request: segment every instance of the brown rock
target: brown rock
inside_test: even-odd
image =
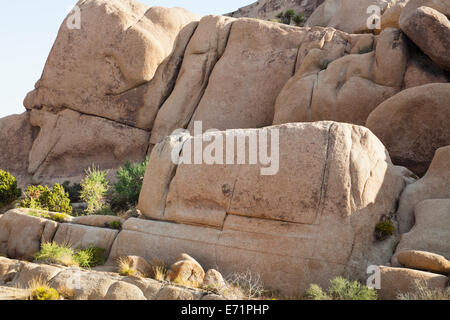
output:
[[[432,62],[428,59],[424,57],[416,56],[408,62],[407,70],[406,71],[404,81],[404,89],[421,86],[433,83],[447,83],[448,81],[445,73]]]
[[[46,228],[44,239],[48,239],[52,238],[56,230],[54,223],[56,222],[28,215],[21,209],[13,209],[0,217],[0,253],[12,258],[27,259],[33,258],[36,253],[40,250],[41,239]]]
[[[405,166],[420,176],[425,174],[438,148],[450,145],[450,84],[431,84],[423,86],[411,88],[403,91],[382,103],[372,112],[367,120],[366,125],[383,143],[389,151],[394,163]]]
[[[414,292],[416,288],[416,282],[419,281],[431,289],[445,289],[448,283],[448,279],[446,276],[425,272],[401,268],[393,268],[381,266],[380,268],[381,274],[381,290],[378,291],[379,299],[386,300],[395,300],[400,293],[405,293]]]
[[[28,173],[28,153],[38,132],[38,128],[32,127],[29,121],[30,112],[26,112],[20,115],[14,115],[3,118],[0,119],[0,144],[2,151],[0,154],[0,169],[10,172],[15,176],[18,181],[18,184],[22,187],[26,186],[29,180]]]
[[[216,291],[219,292],[227,286],[223,277],[220,272],[217,271],[217,270],[211,269],[206,272],[203,282],[203,288]]]
[[[32,110],[30,122],[41,129],[30,152],[29,173],[32,174],[35,182],[46,181],[57,178],[72,179],[80,181],[85,174],[85,170],[94,164],[101,169],[118,169],[127,160],[134,162],[142,161],[146,155],[149,132],[100,118],[81,114],[72,110],[66,109],[56,114],[42,110]]]
[[[226,47],[232,23],[235,19],[219,16],[207,16],[202,18],[185,51],[182,65],[174,89],[162,106],[156,118],[151,138],[150,143],[155,144],[159,143],[176,129],[182,128],[187,126],[204,93],[209,81],[210,75],[216,64],[223,54]]]
[[[450,23],[447,17],[450,15],[450,0],[437,1],[429,0],[416,0],[409,2],[402,12],[400,19],[400,26],[403,32],[424,52],[438,65],[446,70],[450,70]]]
[[[184,285],[190,287],[196,288],[202,285],[205,274],[204,270],[198,262],[187,254],[181,254],[177,259],[170,269],[167,273],[166,280],[170,281]]]
[[[87,248],[91,246],[101,248],[105,250],[105,256],[108,257],[112,245],[119,231],[105,228],[99,228],[88,226],[72,224],[60,224],[53,240],[58,244],[64,244],[69,245],[74,248]]]
[[[299,60],[301,65],[294,76],[288,81],[278,97],[275,106],[274,124],[280,124],[284,123],[329,120],[364,125],[369,115],[379,104],[399,91],[403,83],[403,76],[406,68],[408,55],[406,41],[399,30],[387,28],[376,38],[357,38],[341,33],[330,32],[328,38],[332,37],[330,48],[325,47],[308,52],[304,59]],[[359,47],[359,52],[345,56],[347,49],[347,39],[355,42],[355,49]],[[357,45],[365,39],[363,47]],[[376,45],[374,47],[371,41],[375,41]]]
[[[127,257],[123,258],[130,268],[139,272],[140,275],[144,276],[148,276],[152,274],[152,268],[147,262],[144,258],[137,256],[125,256]]]
[[[111,285],[108,290],[103,300],[147,300],[144,296],[142,291],[136,286],[122,281],[118,281]]]
[[[407,186],[400,198],[399,206],[397,214],[399,223],[399,229],[401,233],[404,233],[410,231],[414,224],[414,207],[422,201],[428,199],[441,199],[450,198],[450,145],[437,150],[429,169],[424,177],[416,182]]]
[[[186,289],[174,286],[164,286],[159,292],[155,298],[155,300],[196,300],[196,295],[193,294],[195,293]],[[199,298],[198,296],[197,299]]]
[[[147,278],[127,277],[121,280],[125,282],[132,284],[136,286],[142,291],[144,295],[147,300],[155,300],[156,296],[163,286],[162,282]]]
[[[420,202],[414,209],[415,219],[415,225],[409,232],[402,235],[401,240],[397,248],[397,253],[404,251],[415,250],[428,252],[443,256],[447,259],[450,259],[450,227],[450,199],[431,199]]]
[[[325,2],[317,8],[308,20],[306,24],[307,27],[318,26],[327,27],[331,27],[350,33],[362,33],[371,32],[367,25],[367,22],[371,14],[367,13],[368,7],[372,5],[378,6],[380,9],[380,13],[383,14],[387,8],[396,2],[395,0],[342,0],[338,1],[332,0],[325,0]]]
[[[428,252],[411,250],[401,251],[396,254],[398,261],[403,265],[408,268],[422,270],[436,273],[445,274],[450,274],[450,261],[444,257],[439,255]]]
[[[93,115],[130,125],[136,125],[136,112],[141,108],[145,89],[142,85],[152,79],[157,68],[172,51],[176,37],[183,27],[193,21],[198,20],[198,16],[180,8],[149,7],[142,3],[130,0],[100,0],[89,0],[79,3],[80,13],[82,18],[81,29],[69,29],[67,23],[72,14],[68,16],[61,26],[57,38],[48,58],[41,79],[37,82],[35,90],[29,93],[24,103],[28,109],[43,106],[58,108],[62,106],[86,114]]]
[[[279,129],[280,165],[278,173],[272,176],[261,176],[262,164],[250,165],[192,165],[182,164],[177,167],[175,176],[171,182],[164,213],[146,211],[146,207],[141,205],[142,213],[154,219],[176,222],[144,221],[128,219],[113,246],[111,258],[128,254],[140,255],[149,261],[163,257],[175,262],[179,252],[189,252],[207,269],[218,267],[225,273],[245,272],[250,266],[252,272],[261,275],[265,285],[292,293],[307,289],[311,282],[326,285],[331,278],[347,271],[364,276],[369,261],[389,261],[393,252],[393,242],[374,244],[373,234],[375,226],[385,212],[393,212],[398,197],[405,184],[403,176],[409,172],[393,166],[384,147],[378,139],[365,128],[344,124],[322,122],[289,124],[265,129],[234,130],[211,133],[215,137],[234,134],[242,136],[275,128]],[[141,199],[147,196],[143,188]],[[159,161],[164,162],[168,159],[163,156]],[[161,208],[155,205],[147,208]],[[150,165],[148,171],[154,170]]]
[[[123,224],[125,220],[119,217],[113,216],[90,215],[85,216],[82,216],[74,218],[70,223],[102,228],[106,227],[110,229],[110,224],[114,222],[118,222],[122,225]]]

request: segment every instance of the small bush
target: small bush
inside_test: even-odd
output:
[[[139,273],[136,269],[132,268],[128,260],[124,258],[120,258],[118,264],[118,271],[121,276],[137,276]]]
[[[105,260],[105,250],[97,247],[90,247],[86,249],[74,249],[65,245],[59,245],[53,242],[54,243],[43,243],[41,246],[41,250],[35,256],[36,261],[59,264],[67,266],[78,266],[86,268],[89,268],[104,264]]]
[[[110,205],[104,205],[101,209],[95,212],[95,215],[112,216],[117,216],[117,215],[112,209]]]
[[[303,25],[306,20],[301,13],[298,13],[298,14],[294,16],[292,20],[293,20],[294,24],[299,27],[303,26]]]
[[[77,203],[81,202],[81,197],[80,199],[82,189],[80,184],[76,183],[72,185],[71,184],[69,181],[65,181],[62,186],[63,186],[64,190],[69,194],[69,198],[72,204],[73,203]]]
[[[81,189],[80,198],[88,204],[88,207],[85,212],[87,214],[94,214],[103,208],[105,204],[106,200],[106,195],[109,188],[109,184],[106,178],[108,172],[99,170],[100,169],[93,167],[86,170],[86,177],[82,180],[81,185],[82,191]]]
[[[109,228],[119,230],[121,229],[122,225],[120,221],[113,221],[109,223]]]
[[[47,300],[60,300],[60,296],[57,290],[54,289],[48,286],[48,284],[40,278],[34,278],[29,284],[28,289],[30,293],[29,295],[29,299],[32,300],[38,300],[42,301]]]
[[[0,207],[7,205],[11,203],[21,196],[21,190],[17,186],[17,182],[14,176],[13,176],[8,172],[0,170]]]
[[[249,269],[245,273],[235,273],[226,278],[227,288],[223,289],[221,293],[231,298],[243,296],[247,299],[251,299],[258,298],[262,297],[265,291],[260,275],[252,273]]]
[[[29,186],[25,194],[25,199],[21,201],[20,206],[24,208],[28,208],[48,211],[71,214],[72,212],[72,206],[70,205],[70,201],[68,193],[65,193],[64,188],[56,182],[51,190],[48,186]]]
[[[395,228],[394,224],[391,219],[385,217],[376,225],[375,230],[375,237],[377,241],[381,241],[385,240],[391,236],[395,234]]]
[[[117,177],[118,181],[114,186],[115,191],[113,203],[113,206],[120,209],[126,209],[137,204],[141,190],[146,170],[149,162],[148,156],[143,162],[132,165],[128,160],[125,164],[117,173]]]
[[[337,277],[330,281],[330,286],[327,292],[326,292],[316,284],[311,285],[307,293],[307,297],[312,300],[377,300],[377,294],[374,289],[372,289],[356,281],[350,281],[346,279],[341,277]]]

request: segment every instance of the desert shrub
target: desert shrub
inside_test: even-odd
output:
[[[413,292],[405,293],[400,293],[397,297],[398,300],[450,300],[450,287],[443,289],[429,288],[425,281],[415,280],[415,288]]]
[[[152,273],[151,277],[156,280],[160,281],[164,281],[165,280],[168,269],[165,264],[164,261],[160,260],[154,260],[150,263],[151,267]]]
[[[53,263],[68,266],[78,266],[86,268],[89,268],[104,264],[105,260],[105,250],[97,247],[90,247],[86,249],[74,249],[66,245],[59,245],[53,242],[54,243],[44,243],[41,245],[41,249],[35,256],[36,261],[42,261],[48,263]]]
[[[292,18],[292,19],[295,25],[299,27],[303,26],[303,25],[306,20],[301,13],[299,13]]]
[[[337,277],[330,281],[330,286],[328,291],[324,291],[320,286],[313,284],[310,287],[307,293],[307,297],[312,300],[377,300],[377,294],[374,289],[368,287],[356,281],[351,281],[346,279],[342,277]]]
[[[0,171],[0,208],[1,206],[9,204],[14,201],[21,196],[21,191],[17,186],[17,182],[14,176],[13,176],[8,172],[1,170]]]
[[[109,228],[119,230],[121,229],[122,225],[120,221],[113,221],[109,223]]]
[[[42,301],[47,300],[60,300],[60,296],[57,290],[56,290],[52,288],[44,281],[40,278],[33,278],[28,285],[29,295],[29,299],[32,300],[38,300]]]
[[[80,198],[88,204],[88,207],[85,212],[87,214],[94,214],[99,211],[105,206],[106,200],[106,195],[110,186],[106,177],[108,173],[107,171],[103,171],[93,166],[86,170],[86,177],[82,180],[81,185],[82,191],[81,189]]]
[[[120,275],[125,276],[134,276],[138,275],[138,271],[136,269],[132,268],[129,261],[125,258],[120,258],[118,262],[118,271]]]
[[[239,273],[235,273],[227,277],[226,281],[227,287],[222,289],[220,293],[233,299],[237,297],[243,297],[247,299],[252,299],[262,297],[265,291],[260,275],[252,273],[249,269],[245,272]]]
[[[81,202],[81,197],[80,199],[82,189],[80,184],[76,183],[75,184],[71,184],[69,181],[65,181],[62,185],[65,191],[69,194],[69,198],[72,204],[73,203],[77,203]]]
[[[376,225],[375,230],[375,237],[377,241],[382,241],[388,238],[393,235],[394,235],[395,231],[395,227],[393,222],[390,218],[386,217],[383,217],[381,221]]]
[[[132,165],[128,160],[120,169],[117,173],[117,177],[118,181],[114,186],[115,192],[113,202],[114,207],[122,209],[126,209],[137,204],[141,190],[146,170],[149,162],[148,156],[143,162]]]
[[[72,206],[70,205],[70,201],[68,193],[65,193],[64,188],[57,183],[51,189],[47,186],[29,186],[25,194],[25,199],[21,201],[20,206],[24,208],[28,208],[42,210],[71,214],[72,212]]]
[[[51,214],[48,212],[37,209],[33,209],[35,210],[30,210],[26,212],[28,215],[47,219],[52,220],[58,222],[65,222],[70,219],[68,218],[70,217],[68,214],[55,212]]]

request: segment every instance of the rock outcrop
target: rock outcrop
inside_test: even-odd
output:
[[[381,103],[370,115],[367,120],[366,125],[383,143],[389,151],[394,163],[407,167],[418,175],[423,176],[426,172],[432,160],[437,149],[450,145],[450,84],[430,84],[405,90]]]
[[[238,10],[231,13],[227,14],[228,15],[235,18],[244,18],[244,17],[261,19],[268,20],[275,19],[278,14],[285,11],[290,9],[294,10],[296,14],[301,13],[303,17],[308,18],[314,11],[318,6],[324,2],[324,0],[261,0],[254,3],[244,7],[238,9]]]
[[[170,260],[176,259],[180,249],[196,257],[202,266],[209,268],[217,266],[229,273],[250,267],[255,272],[261,274],[266,285],[290,292],[300,292],[313,282],[325,285],[331,278],[348,270],[354,275],[364,273],[368,263],[390,259],[392,249],[390,241],[377,245],[374,241],[375,226],[382,216],[395,211],[395,203],[405,184],[402,169],[393,166],[381,142],[365,128],[350,125],[327,122],[309,124],[291,124],[256,130],[234,130],[213,133],[210,141],[225,140],[227,136],[242,137],[269,133],[268,142],[272,139],[271,130],[279,130],[279,171],[272,176],[261,176],[260,170],[268,167],[259,163],[255,165],[207,164],[196,165],[180,164],[171,175],[153,168],[164,166],[160,163],[171,161],[163,154],[158,165],[158,154],[154,154],[154,161],[149,165],[140,199],[139,209],[147,217],[162,222],[128,219],[112,248],[111,256],[122,256],[125,252],[142,256],[149,260],[163,256]],[[164,203],[147,193],[154,180],[162,190],[168,190],[167,199]],[[171,150],[164,146],[167,140],[156,146],[156,150]],[[225,154],[225,147],[219,146],[219,154]],[[184,141],[185,146],[198,137]],[[236,153],[232,163],[238,163]],[[153,205],[148,199],[155,199]]]
[[[424,200],[431,199],[450,199],[450,146],[449,146],[438,149],[432,163],[425,176],[416,182],[407,186],[401,196],[397,213],[399,224],[399,229],[401,233],[405,233],[411,230],[414,225],[414,207]]]

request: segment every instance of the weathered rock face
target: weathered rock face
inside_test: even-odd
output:
[[[430,84],[405,90],[380,104],[368,117],[366,125],[385,144],[395,164],[406,166],[417,174],[422,175],[426,172],[438,148],[450,145],[450,84]]]
[[[378,245],[374,243],[374,229],[381,216],[395,210],[395,202],[405,183],[401,169],[392,165],[386,151],[378,139],[363,127],[327,122],[309,124],[291,124],[257,130],[235,130],[211,133],[214,140],[235,134],[238,138],[266,131],[272,140],[271,129],[279,129],[279,172],[272,176],[261,176],[260,170],[267,167],[261,164],[223,165],[194,165],[182,164],[177,167],[175,175],[165,175],[165,184],[160,186],[169,190],[165,204],[152,205],[148,200],[145,185],[162,179],[150,163],[145,180],[139,208],[146,217],[169,222],[127,220],[113,247],[110,257],[121,256],[125,253],[139,255],[149,260],[162,257],[174,262],[180,252],[185,252],[196,257],[202,266],[209,268],[216,265],[226,273],[244,271],[249,267],[263,276],[266,285],[292,292],[300,292],[313,282],[325,285],[329,279],[348,270],[353,270],[352,274],[363,274],[368,263],[390,259],[392,252],[389,244]],[[167,156],[162,156],[160,162],[168,161]],[[156,149],[166,149],[157,144]],[[237,154],[232,157],[237,164]],[[156,154],[153,163],[158,163]],[[193,137],[183,143],[190,143]]]
[[[362,33],[371,32],[372,30],[368,28],[368,21],[372,14],[367,12],[370,6],[374,5],[380,8],[380,14],[384,14],[385,10],[396,4],[397,0],[325,0],[325,2],[317,8],[308,20],[306,26],[312,27],[313,26],[331,27],[350,33]]]
[[[406,42],[400,31],[395,29],[385,29],[379,37],[375,38],[370,35],[360,36],[354,36],[332,30],[325,29],[326,31],[318,30],[315,36],[316,44],[300,50],[299,54],[304,54],[299,61],[301,64],[294,77],[289,80],[277,98],[275,108],[274,125],[294,121],[298,122],[328,120],[338,121],[364,125],[368,116],[379,104],[399,91],[402,87],[403,77],[408,59],[408,52]]]
[[[402,235],[401,240],[398,246],[396,254],[404,251],[413,250],[424,251],[437,254],[449,259],[450,259],[450,227],[450,199],[432,199],[423,201],[416,205],[414,211],[415,221],[415,225],[409,232]]]
[[[36,85],[36,89],[26,97],[25,106],[29,109],[41,106],[60,108],[62,106],[86,114],[93,115],[130,125],[136,125],[136,113],[142,104],[143,88],[139,87],[152,79],[157,68],[172,51],[176,37],[182,28],[199,17],[181,8],[168,9],[160,7],[149,7],[139,2],[130,0],[96,1],[79,1],[81,21],[81,29],[68,29],[67,22],[70,15],[62,25],[55,43],[46,63],[42,77]]]
[[[74,178],[79,180],[84,174],[84,170],[93,164],[102,168],[119,168],[127,159],[134,162],[142,161],[146,154],[149,135],[147,131],[128,126],[102,118],[86,115],[67,109],[56,113],[36,109],[31,112],[30,124],[41,128],[39,134],[34,142],[29,155],[29,164],[28,171],[33,177],[34,182],[38,182],[44,179],[61,179]]]
[[[404,8],[400,17],[399,23],[402,31],[438,65],[446,70],[450,71],[450,23],[447,17],[450,16],[450,0],[411,0]]]
[[[228,14],[229,16],[237,18],[244,18],[244,17],[261,19],[268,20],[276,18],[277,14],[285,11],[289,9],[293,9],[297,13],[302,13],[303,16],[307,18],[311,15],[318,6],[324,2],[324,0],[265,0],[261,1],[258,1],[254,3],[247,6],[243,7],[238,10]]]
[[[403,233],[410,231],[414,224],[414,207],[422,201],[429,199],[450,199],[450,146],[442,148],[438,149],[429,169],[424,177],[416,182],[407,186],[400,199],[398,212],[397,213],[400,232]]]
[[[414,285],[417,280],[430,289],[444,290],[448,284],[448,278],[445,276],[437,274],[402,268],[394,268],[381,266],[381,290],[379,290],[379,298],[385,300],[395,300],[399,294],[411,293],[418,289]]]
[[[184,299],[199,300],[210,296],[207,292],[188,288],[167,285],[164,283],[148,278],[141,278],[123,277],[110,272],[103,272],[58,266],[30,263],[0,257],[0,300],[5,299],[27,298],[27,292],[20,291],[20,288],[27,288],[31,280],[36,279],[40,279],[45,282],[52,288],[56,289],[63,295],[65,299],[74,300],[154,300],[161,299],[184,300]],[[11,288],[16,288],[16,291],[12,291]],[[214,295],[210,298],[218,297]]]
[[[444,274],[445,275],[450,274],[450,261],[443,256],[428,252],[422,251],[408,250],[398,252],[396,255],[399,263],[409,268],[428,271],[438,273]]]
[[[20,115],[14,115],[3,118],[0,119],[0,169],[5,170],[10,172],[18,178],[20,178],[18,182],[22,185],[23,179],[27,179],[26,174],[28,166],[28,155],[39,129],[32,127],[29,121],[29,111]]]

